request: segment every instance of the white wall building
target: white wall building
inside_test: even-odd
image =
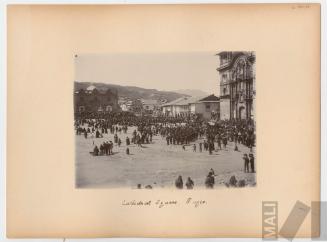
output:
[[[190,112],[193,114],[198,114],[202,116],[203,118],[208,120],[209,119],[214,118],[219,119],[220,115],[220,102],[219,98],[212,94],[212,95],[206,97],[198,100],[196,102],[190,103]]]
[[[210,119],[214,116],[219,118],[220,107],[219,106],[219,98],[213,95],[203,97],[183,97],[162,105],[162,111],[165,115],[174,117],[179,116],[184,116],[192,114],[198,114],[206,119]]]

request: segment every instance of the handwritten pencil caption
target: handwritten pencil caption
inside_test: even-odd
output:
[[[138,200],[131,200],[129,201],[123,200],[121,205],[123,206],[132,207],[154,207],[158,208],[171,207],[182,205],[189,206],[189,207],[198,208],[207,205],[207,201],[205,200],[196,200],[190,197],[186,198],[188,199],[180,200],[163,200],[159,199],[153,200],[144,200],[146,201]]]

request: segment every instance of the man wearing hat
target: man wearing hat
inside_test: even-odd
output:
[[[214,187],[215,181],[214,175],[212,171],[209,171],[209,172],[205,180],[205,184],[206,188],[208,188],[212,189]]]
[[[255,172],[254,165],[254,157],[252,153],[250,153],[249,156],[249,160],[251,168],[251,172],[254,173]]]
[[[247,155],[248,154],[244,154],[243,158],[244,162],[244,172],[249,172],[249,163],[250,161]]]

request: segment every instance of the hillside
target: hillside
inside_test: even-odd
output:
[[[198,96],[206,96],[206,95],[208,96],[209,94],[201,90],[193,89],[181,89],[179,90],[174,90],[174,92],[175,92],[186,95],[195,97]]]
[[[139,98],[148,99],[161,100],[165,99],[169,102],[184,96],[190,96],[188,95],[182,94],[175,92],[163,91],[159,91],[155,89],[147,89],[138,87],[130,86],[123,86],[111,84],[102,83],[80,82],[74,82],[74,91],[77,91],[81,89],[86,89],[88,86],[93,85],[98,89],[104,91],[108,89],[118,90],[118,96],[121,97],[133,99],[141,99]]]

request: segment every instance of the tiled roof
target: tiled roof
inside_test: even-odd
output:
[[[203,102],[215,102],[220,100],[219,97],[218,97],[213,94],[211,95],[210,95],[198,101]]]
[[[219,98],[215,96],[213,94],[209,96],[201,96],[189,97],[185,97],[179,98],[175,100],[168,103],[163,104],[162,106],[181,106],[188,105],[193,103],[197,103],[203,101],[203,102],[208,101],[219,101]]]
[[[186,98],[188,97],[182,97],[180,98],[179,98],[170,102],[164,104],[161,106],[166,106],[179,105],[177,104]]]

